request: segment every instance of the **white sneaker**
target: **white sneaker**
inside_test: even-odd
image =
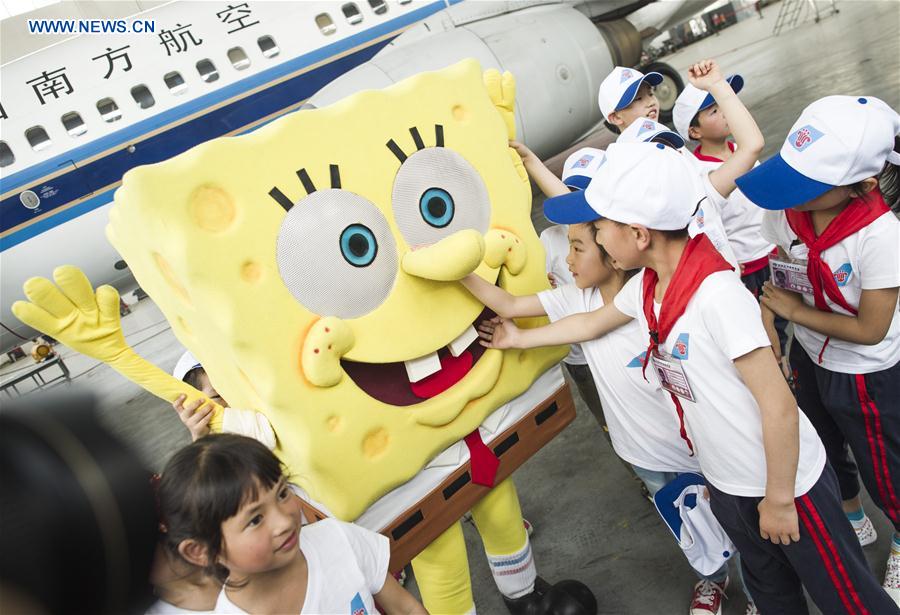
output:
[[[691,606],[689,611],[689,615],[721,615],[722,611],[722,603],[725,597],[725,590],[730,579],[726,578],[723,584],[715,583],[707,579],[703,579],[695,585]]]
[[[757,608],[754,603],[748,603],[747,608],[745,612],[745,615],[760,615],[760,611]]]
[[[866,546],[875,543],[877,539],[877,533],[869,517],[865,515],[862,525],[858,527],[854,526],[854,530],[861,546]]]
[[[900,606],[900,554],[892,549],[888,559],[883,585],[885,590],[898,606]]]

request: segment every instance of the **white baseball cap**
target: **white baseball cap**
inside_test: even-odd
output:
[[[662,83],[663,77],[660,73],[652,72],[644,74],[636,69],[616,66],[613,70],[603,81],[600,86],[598,96],[598,103],[603,117],[608,120],[611,113],[626,107],[632,103],[642,83],[646,82],[654,86]]]
[[[868,96],[836,96],[822,98],[809,105],[794,124],[779,153],[736,180],[737,185],[749,199],[764,209],[777,210],[791,208],[809,201],[838,186],[847,186],[879,174],[887,161],[900,165],[900,153],[894,151],[895,138],[900,132],[900,115],[882,100]]]
[[[188,373],[194,369],[203,367],[201,364],[190,351],[185,351],[179,359],[173,371],[173,375],[177,380],[182,381]]]
[[[679,230],[687,227],[705,193],[700,177],[694,168],[680,152],[660,143],[613,143],[606,149],[606,162],[602,165],[585,190],[548,199],[544,203],[544,214],[550,221],[563,224],[582,223],[604,218],[627,224],[640,224],[654,230]]]
[[[596,172],[604,162],[606,155],[604,151],[596,148],[587,147],[578,149],[566,159],[562,172],[561,179],[567,187],[581,190],[585,189]]]
[[[715,99],[709,92],[699,89],[691,84],[687,84],[676,100],[673,110],[673,124],[680,135],[686,140],[690,140],[689,131],[691,121],[701,111],[706,109],[715,104]],[[744,79],[739,75],[735,74],[726,78],[735,93],[739,93],[744,85]]]
[[[632,122],[619,136],[616,141],[618,143],[641,142],[664,143],[676,149],[682,148],[685,144],[685,140],[675,132],[649,118],[641,117]]]

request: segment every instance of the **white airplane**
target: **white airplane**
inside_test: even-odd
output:
[[[125,263],[104,237],[104,229],[113,195],[127,169],[168,159],[205,140],[248,132],[288,112],[327,103],[364,88],[381,87],[420,71],[443,67],[466,57],[476,57],[483,66],[512,71],[517,79],[517,134],[537,153],[545,158],[563,150],[601,121],[595,98],[601,79],[616,65],[637,66],[641,52],[641,31],[650,36],[702,10],[710,0],[678,0],[648,5],[649,0],[531,0],[495,2],[448,0],[365,0],[325,2],[247,2],[226,0],[210,2],[171,2],[126,18],[128,34],[79,34],[0,66],[0,261],[2,281],[0,350],[17,345],[35,333],[12,316],[9,306],[21,297],[24,280],[36,275],[50,277],[55,266],[74,263],[96,284],[112,284],[125,291],[136,285]],[[657,63],[651,68],[666,75],[670,106],[681,82],[673,68]]]

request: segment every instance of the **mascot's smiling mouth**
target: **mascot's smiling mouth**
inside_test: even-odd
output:
[[[486,348],[479,343],[480,338],[476,337],[462,352],[455,356],[447,346],[436,352],[440,362],[439,370],[415,382],[410,381],[407,365],[403,362],[396,362],[379,364],[358,362],[342,359],[341,367],[357,386],[374,399],[393,406],[409,406],[421,403],[442,393],[464,378],[485,352]],[[484,320],[488,320],[497,315],[486,307],[471,324],[475,327]]]

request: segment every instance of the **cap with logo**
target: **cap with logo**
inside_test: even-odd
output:
[[[607,147],[605,160],[585,190],[548,199],[544,203],[544,215],[553,222],[567,224],[586,222],[604,218],[627,224],[640,224],[654,230],[679,230],[687,227],[705,193],[700,177],[685,155],[661,143],[614,143]]]
[[[616,141],[618,143],[641,142],[664,143],[674,148],[679,149],[685,146],[685,140],[675,132],[649,118],[642,117],[637,119],[628,126],[619,136]]]
[[[202,367],[200,363],[190,351],[185,351],[179,359],[173,371],[173,375],[177,380],[182,381],[188,373],[194,369]]]
[[[617,66],[613,70],[603,81],[600,86],[598,96],[598,103],[603,117],[608,120],[611,113],[624,108],[631,104],[637,95],[639,88],[645,81],[652,86],[659,85],[663,79],[661,74],[654,72],[645,74],[635,69]]]
[[[561,177],[564,184],[569,188],[581,190],[585,189],[593,176],[603,163],[606,155],[604,151],[596,148],[587,147],[578,149],[567,158],[564,164]]]
[[[712,106],[716,102],[713,95],[690,84],[687,84],[676,100],[673,110],[673,124],[680,135],[686,140],[690,140],[689,131],[691,122],[698,113]],[[744,79],[739,75],[735,74],[726,78],[735,93],[739,93],[744,85]]]
[[[879,174],[887,160],[900,165],[900,154],[894,151],[895,138],[900,132],[900,115],[882,100],[868,96],[827,96],[806,107],[792,128],[779,153],[736,180],[737,185],[748,198],[762,208],[776,210],[791,208],[809,201],[838,186],[847,186]]]

